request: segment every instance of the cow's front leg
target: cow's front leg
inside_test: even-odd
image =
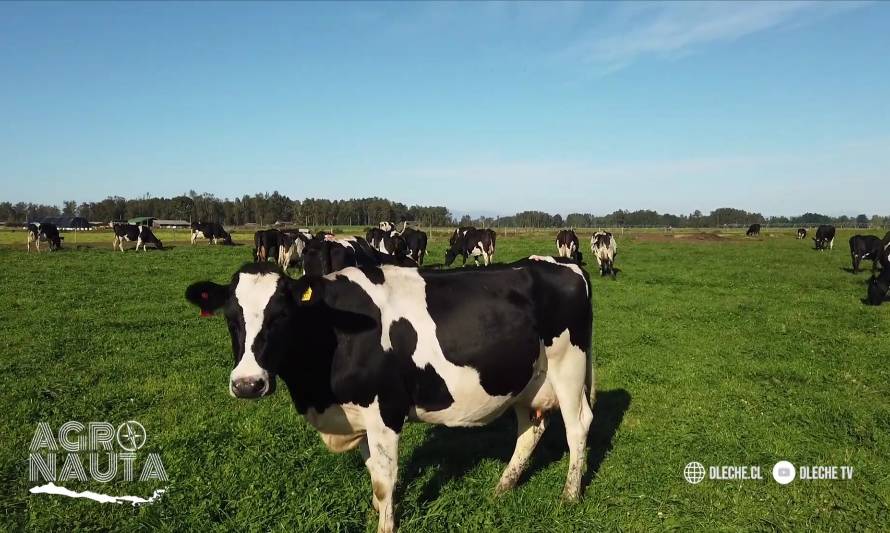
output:
[[[389,533],[395,531],[395,526],[393,506],[393,494],[397,479],[399,434],[387,427],[378,418],[378,423],[368,427],[365,439],[360,444],[360,449],[371,478],[373,496],[372,503],[379,514],[378,533]]]

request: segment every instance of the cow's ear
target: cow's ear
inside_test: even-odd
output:
[[[295,298],[300,306],[313,306],[317,305],[324,300],[325,287],[322,278],[315,276],[306,276],[292,283],[292,288]]]
[[[186,289],[185,296],[187,300],[201,309],[201,317],[212,316],[213,312],[223,306],[229,298],[229,286],[217,284],[209,281],[201,281],[191,285]]]

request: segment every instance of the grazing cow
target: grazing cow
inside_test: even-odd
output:
[[[797,231],[797,239],[800,240],[805,239],[807,235],[807,229],[805,228],[799,228]]]
[[[472,256],[476,266],[479,266],[479,257],[481,256],[485,266],[491,265],[495,253],[496,235],[494,231],[489,229],[473,229],[471,228],[458,235],[445,254],[445,265],[450,266],[458,255],[462,256],[464,267],[468,256]]]
[[[866,259],[870,259],[873,261],[872,272],[875,271],[880,260],[884,247],[882,241],[878,237],[871,235],[864,236],[862,235],[855,235],[849,239],[849,243],[852,263],[853,273],[858,273],[860,262]]]
[[[409,227],[405,226],[399,236],[403,239],[406,255],[421,266],[427,251],[428,236],[425,232]]]
[[[552,413],[559,408],[568,445],[569,463],[563,495],[568,501],[578,499],[585,468],[586,437],[593,418],[590,401],[594,380],[591,353],[592,316],[589,279],[579,266],[563,259],[533,256],[528,259],[483,270],[431,271],[390,267],[350,268],[322,277],[288,278],[276,265],[248,264],[236,271],[228,285],[197,281],[186,289],[186,299],[200,308],[203,316],[223,308],[228,324],[235,363],[226,387],[235,398],[253,399],[272,394],[278,376],[287,388],[297,411],[318,431],[324,444],[334,453],[358,448],[371,477],[373,507],[379,512],[378,533],[394,531],[393,495],[397,480],[400,435],[406,422],[415,421],[452,426],[482,426],[512,408],[518,427],[515,450],[497,486],[498,493],[511,489],[522,475]]]
[[[203,223],[200,222],[191,224],[191,244],[195,245],[198,238],[207,238],[211,244],[219,244],[220,240],[224,244],[229,245],[233,244],[230,234],[218,223]]]
[[[27,251],[30,252],[31,242],[35,243],[36,251],[40,253],[40,241],[48,242],[50,251],[58,250],[61,246],[61,238],[57,226],[50,223],[29,223],[27,226]]]
[[[614,267],[614,261],[617,254],[617,243],[611,232],[599,231],[592,236],[590,241],[591,251],[596,259],[601,271],[601,277],[610,274],[614,279],[616,275],[616,271]]]
[[[558,232],[556,239],[556,244],[559,256],[572,259],[576,263],[581,264],[582,256],[580,249],[578,237],[572,229],[566,229]]]
[[[147,251],[146,244],[152,244],[157,249],[163,249],[162,242],[156,237],[148,226],[128,224],[113,224],[112,227],[115,235],[113,241],[113,249],[119,249],[124,253],[124,242],[136,242],[135,251],[138,251],[141,245],[143,251]]]
[[[336,238],[332,236],[327,236],[320,238],[316,236],[307,243],[303,253],[303,268],[306,275],[325,275],[350,266],[363,267],[371,267],[387,264],[410,267],[417,267],[416,262],[406,256],[396,256],[384,253],[371,247],[365,239],[358,237]]]
[[[830,225],[819,225],[816,231],[816,236],[813,238],[816,250],[823,250],[827,248],[832,251],[833,247],[833,244],[836,232],[835,226]]]
[[[303,232],[282,232],[278,250],[278,264],[285,270],[290,267],[292,263],[297,262],[302,268],[302,256],[306,245],[310,239]]]
[[[745,235],[749,237],[754,236],[759,236],[761,228],[760,224],[755,223],[750,225]]]
[[[278,250],[282,240],[282,232],[276,229],[269,229],[265,230],[259,230],[255,232],[254,239],[255,246],[253,251],[254,257],[254,262],[265,262],[270,258],[277,261],[279,257]]]
[[[457,227],[452,234],[449,239],[449,246],[454,246],[467,232],[476,230],[476,228],[472,226],[468,226],[464,227]]]
[[[882,269],[881,273],[877,276],[873,273],[868,285],[868,289],[866,301],[872,305],[880,305],[884,300],[890,288],[890,232],[888,232],[882,240],[882,250],[879,257]]]

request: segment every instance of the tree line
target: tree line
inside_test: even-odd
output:
[[[811,226],[821,224],[855,225],[861,227],[885,227],[890,225],[890,217],[861,214],[855,217],[842,216],[836,217],[808,212],[798,216],[764,216],[760,213],[731,208],[718,208],[704,215],[699,209],[689,214],[676,215],[649,210],[617,210],[608,214],[572,213],[565,216],[539,211],[523,211],[510,216],[492,217],[472,217],[466,214],[458,221],[445,206],[412,206],[378,197],[342,200],[308,198],[300,200],[275,192],[220,199],[210,193],[189,192],[172,198],[144,196],[140,198],[109,197],[97,202],[66,201],[60,206],[18,202],[0,202],[0,220],[11,226],[58,216],[80,216],[92,222],[120,221],[142,216],[190,221],[215,222],[230,226],[238,226],[251,223],[266,226],[278,223],[311,227],[350,226],[372,226],[383,220],[398,222],[405,220],[414,221],[424,226],[474,225],[480,227],[519,227],[542,228],[577,227],[694,227],[746,226],[753,223],[776,226]]]

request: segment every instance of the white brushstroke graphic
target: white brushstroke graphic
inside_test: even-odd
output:
[[[135,496],[112,496],[90,491],[76,492],[64,487],[58,486],[51,482],[45,485],[33,487],[28,490],[32,494],[53,494],[66,496],[76,498],[85,498],[104,503],[120,503],[129,502],[134,506],[155,503],[167,489],[157,489],[150,498],[146,499]]]

